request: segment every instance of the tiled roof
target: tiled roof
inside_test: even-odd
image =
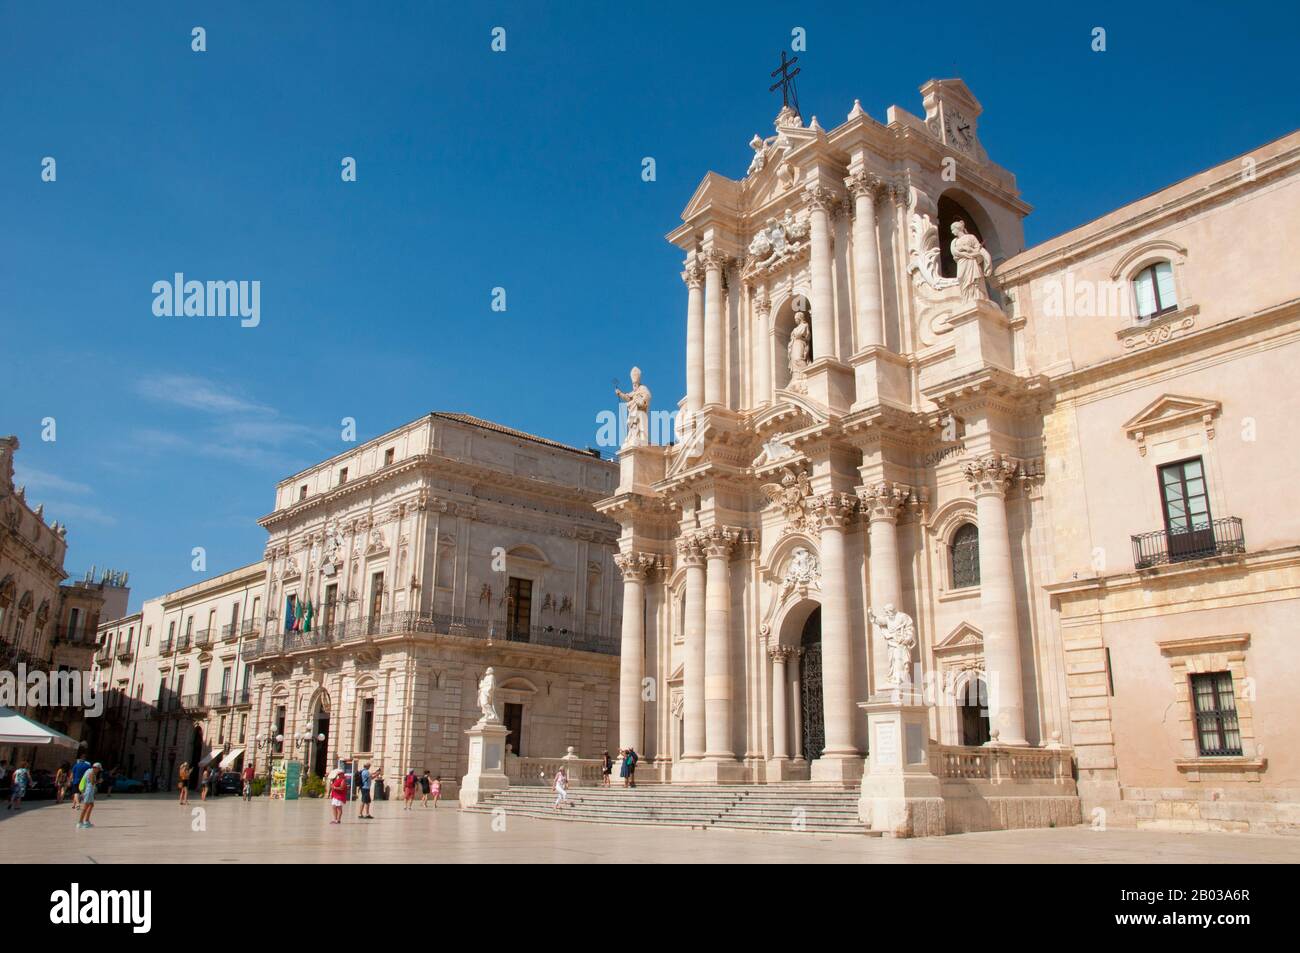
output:
[[[591,450],[578,448],[535,435],[467,414],[433,411],[430,416],[456,421],[514,437],[527,440],[551,447],[598,458],[599,455]]]

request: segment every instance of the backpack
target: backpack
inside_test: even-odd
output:
[[[86,790],[87,781],[92,771],[88,771],[84,772],[79,783],[78,788],[79,792],[84,793]]]

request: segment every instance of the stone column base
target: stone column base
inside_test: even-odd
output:
[[[476,724],[465,732],[470,737],[468,773],[462,778],[459,794],[461,808],[476,806],[492,794],[509,788],[510,782],[504,771],[504,754],[509,730],[503,724]]]
[[[864,778],[859,801],[859,817],[869,829],[894,837],[915,837],[940,836],[946,833],[945,803],[940,793],[939,778],[918,778],[902,776],[884,777],[868,777]]]
[[[801,780],[808,780],[810,776],[808,763],[800,759],[771,759],[765,762],[765,781],[770,782]]]
[[[811,762],[810,769],[810,781],[850,786],[862,780],[866,761],[862,756],[824,756]]]

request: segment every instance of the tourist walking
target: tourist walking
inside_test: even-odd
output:
[[[424,773],[419,779],[422,807],[427,808],[428,806],[432,780],[429,770],[425,769]]]
[[[626,762],[626,786],[635,788],[635,770],[639,757],[634,748],[630,747],[627,749]]]
[[[613,763],[609,752],[606,749],[603,753],[601,775],[602,773],[602,787],[610,788]]]
[[[246,802],[251,801],[253,786],[253,782],[255,775],[255,770],[253,765],[250,763],[244,767],[242,774],[242,779],[243,783],[242,790],[243,797]]]
[[[99,782],[103,764],[96,762],[82,776],[79,787],[81,806],[77,828],[84,829],[94,827],[90,820],[96,800],[96,787]]]
[[[55,787],[56,803],[61,804],[64,799],[69,782],[70,774],[70,768],[66,761],[60,765],[55,776]]]
[[[417,781],[415,771],[412,767],[408,772],[403,781],[404,810],[412,810]]]
[[[203,767],[199,777],[200,797],[201,801],[206,801],[209,793],[210,785],[210,769],[207,767]]]
[[[329,794],[333,818],[331,824],[341,824],[341,818],[347,795],[347,782],[342,769],[337,768],[331,773]]]
[[[188,804],[188,784],[190,776],[190,767],[188,762],[182,762],[178,770],[179,805],[184,805]]]
[[[22,761],[13,773],[11,780],[11,793],[6,809],[21,810],[21,803],[27,792],[28,787],[31,782],[31,775],[26,761]]]
[[[360,797],[359,818],[368,819],[373,819],[371,812],[371,794],[372,776],[369,763],[366,763],[360,773]]]
[[[554,779],[554,789],[556,796],[552,810],[557,810],[564,804],[568,802],[568,779],[566,769],[562,767],[556,771]]]
[[[91,763],[83,757],[79,755],[77,760],[74,764],[71,772],[70,783],[72,791],[72,805],[75,811],[79,810],[81,801],[80,784],[84,776],[91,769]]]
[[[440,775],[432,780],[430,791],[434,808],[437,808],[441,793],[441,784]]]

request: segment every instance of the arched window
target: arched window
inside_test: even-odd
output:
[[[974,524],[966,523],[955,532],[950,543],[950,556],[952,587],[957,589],[980,585],[979,545],[979,536],[978,529]]]
[[[1146,319],[1178,309],[1174,285],[1174,278],[1171,264],[1168,260],[1156,262],[1142,269],[1133,279],[1136,311],[1138,319]]]

